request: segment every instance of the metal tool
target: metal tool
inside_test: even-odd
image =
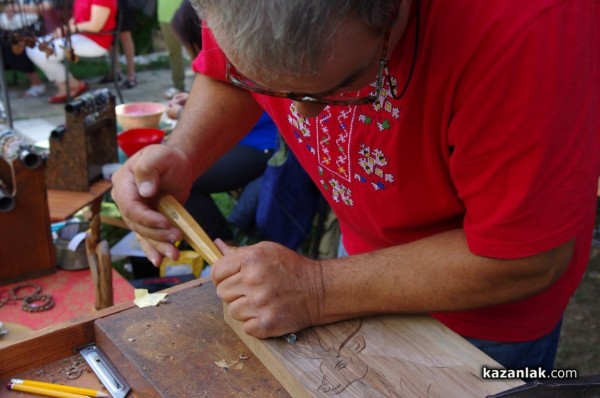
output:
[[[486,397],[487,398],[586,398],[600,398],[600,374],[593,376],[585,376],[570,380],[538,380],[532,381],[520,386]]]
[[[114,366],[102,351],[95,345],[90,345],[81,349],[80,353],[106,388],[113,398],[125,398],[130,390],[130,387]]]

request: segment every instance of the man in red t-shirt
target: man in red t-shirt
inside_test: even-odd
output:
[[[116,176],[113,195],[132,228],[145,237],[143,245],[150,259],[158,265],[164,256],[175,257],[179,254],[170,242],[182,237],[159,213],[147,211],[146,199],[163,190],[185,200],[193,177],[204,170],[241,136],[264,109],[270,114],[295,155],[323,192],[338,217],[348,257],[316,262],[269,242],[234,249],[217,242],[224,255],[211,270],[220,297],[229,304],[229,314],[244,323],[244,331],[259,338],[285,334],[313,325],[377,313],[429,313],[508,367],[552,366],[563,312],[583,274],[589,254],[600,168],[598,27],[600,4],[592,0],[418,1],[348,2],[310,1],[284,2],[274,11],[268,0],[233,6],[227,1],[197,0],[204,21],[203,50],[193,65],[198,73],[184,117],[166,145],[151,147],[129,160]]]

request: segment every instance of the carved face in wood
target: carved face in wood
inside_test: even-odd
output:
[[[319,368],[322,373],[322,381],[317,390],[327,394],[336,395],[342,392],[354,383],[369,377],[369,365],[358,355],[365,347],[365,341],[362,335],[357,334],[361,327],[363,320],[345,321],[337,326],[343,325],[342,334],[344,338],[340,345],[339,334],[332,333],[327,327],[302,331],[297,347],[306,358],[320,359],[321,363]]]
[[[404,378],[403,374],[413,372],[417,369],[432,375],[446,367],[458,366],[462,364],[451,357],[440,355],[429,355],[424,352],[413,352],[410,346],[395,349],[388,347],[383,351],[373,347],[367,351],[367,342],[360,332],[363,325],[362,318],[307,329],[298,334],[298,340],[291,351],[303,359],[314,359],[320,361],[319,370],[321,374],[321,381],[317,389],[322,393],[329,395],[338,395],[357,383],[361,384],[358,390],[372,389],[379,395],[386,397],[417,397],[421,396],[440,397],[444,396],[442,387],[431,383],[420,385]],[[376,357],[379,361],[389,363],[390,368],[396,369],[393,380],[389,379],[382,373],[371,367],[366,359]],[[378,339],[370,330],[372,338]]]
[[[369,371],[369,367],[367,363],[361,359],[358,355],[365,347],[365,342],[363,336],[355,335],[349,339],[344,346],[340,347],[339,352],[335,355],[323,357],[320,368],[323,374],[323,379],[321,384],[318,389],[322,392],[327,393],[339,394],[353,383],[366,377]]]

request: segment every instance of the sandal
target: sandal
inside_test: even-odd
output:
[[[67,101],[67,96],[65,95],[54,95],[49,99],[49,103],[55,104],[64,103]]]
[[[71,94],[71,98],[75,98],[82,94],[89,89],[89,85],[84,81],[80,81],[77,90],[73,93]],[[64,103],[68,100],[67,95],[55,95],[50,98],[49,102],[55,104],[60,103]]]
[[[131,89],[137,86],[137,81],[134,77],[134,79],[127,79],[122,85],[123,88],[127,89]]]
[[[85,92],[89,90],[89,86],[87,82],[83,81],[80,81],[77,90],[70,96],[73,98],[75,98],[79,96]]]

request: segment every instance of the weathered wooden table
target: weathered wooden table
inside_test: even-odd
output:
[[[168,302],[155,307],[139,308],[130,303],[108,308],[91,315],[39,331],[17,341],[0,344],[0,381],[5,382],[12,377],[30,378],[99,388],[100,384],[92,374],[84,372],[81,380],[67,380],[64,375],[67,365],[76,361],[75,348],[94,342],[102,349],[132,387],[134,397],[231,397],[348,396],[399,397],[444,396],[479,397],[506,390],[523,383],[519,381],[487,381],[480,378],[482,363],[493,365],[494,361],[435,321],[426,317],[375,317],[307,329],[298,334],[298,342],[291,345],[281,338],[258,340],[245,336],[243,342],[224,319],[222,305],[210,280],[195,280],[166,290]],[[389,333],[403,341],[404,347],[387,346],[385,335]]]

